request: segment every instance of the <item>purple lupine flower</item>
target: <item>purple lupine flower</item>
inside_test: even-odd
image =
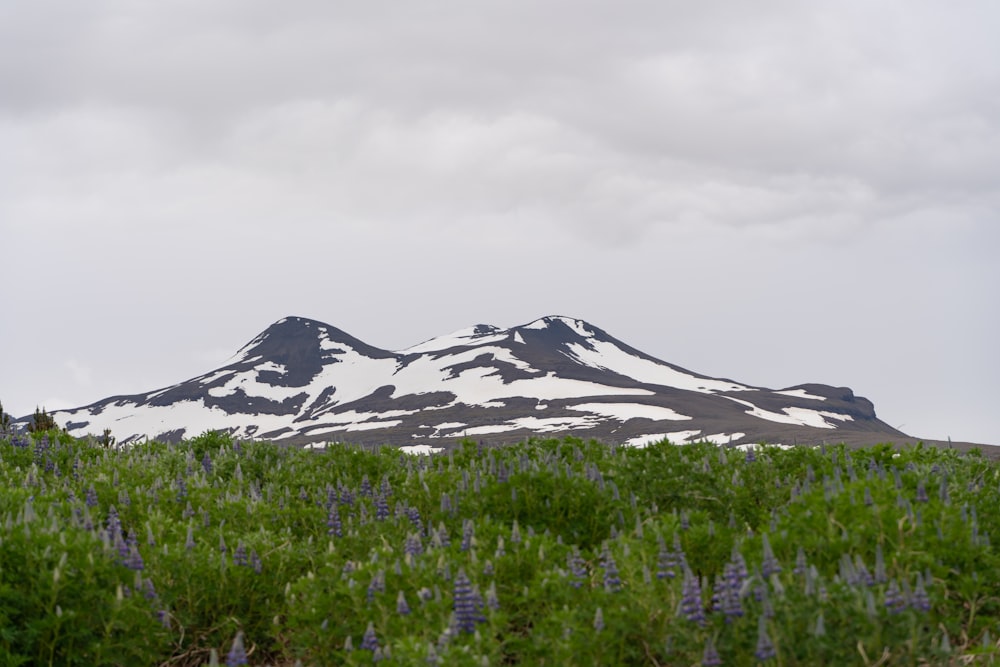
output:
[[[414,557],[422,554],[424,550],[419,533],[412,533],[407,536],[404,546],[404,553]]]
[[[437,538],[440,544],[444,548],[449,547],[451,543],[449,534],[443,522],[439,522],[439,524],[436,532]]]
[[[767,661],[775,658],[777,655],[776,649],[767,631],[766,624],[766,620],[764,616],[760,616],[758,623],[758,639],[754,655],[760,661]]]
[[[682,598],[679,607],[680,612],[687,620],[702,625],[706,619],[702,598],[701,586],[698,578],[689,568],[684,571],[684,578],[682,586]]]
[[[572,578],[569,584],[575,588],[580,588],[587,575],[585,562],[580,555],[578,548],[574,546],[571,553],[567,555],[567,565],[573,578]]]
[[[705,645],[701,662],[701,667],[720,667],[723,663],[719,654],[714,644],[713,638],[710,634],[706,639]]]
[[[460,569],[454,580],[453,605],[456,624],[458,631],[465,632],[470,634],[474,632],[476,623],[484,621],[480,606],[477,606],[477,596],[470,581],[465,573],[464,569]]]
[[[83,502],[89,507],[97,507],[97,492],[94,488],[94,484],[91,484],[89,489],[87,489],[87,494]]]
[[[244,646],[243,631],[238,631],[226,659],[226,663],[227,667],[235,667],[249,664]]]
[[[128,554],[125,560],[125,566],[130,569],[136,571],[142,571],[144,568],[144,562],[138,550],[137,545],[133,544],[128,547]]]
[[[144,597],[148,600],[152,601],[157,599],[158,596],[153,583],[151,579],[145,579],[143,583],[144,585]]]
[[[511,542],[515,544],[520,544],[522,540],[520,531],[518,523],[516,519],[514,519],[511,532]]]
[[[188,492],[187,489],[186,480],[182,476],[178,475],[175,485],[177,490],[176,499],[177,503],[183,502],[187,497]]]
[[[397,597],[397,613],[401,615],[409,615],[411,612],[410,608],[407,602],[403,591],[399,590]]]
[[[367,589],[367,598],[369,602],[373,601],[376,594],[385,592],[385,574],[384,570],[380,570],[374,574]]]
[[[247,566],[249,563],[247,555],[247,550],[242,540],[239,540],[237,547],[233,554],[233,564],[238,567],[243,566]]]
[[[930,611],[931,607],[931,602],[925,587],[923,574],[917,573],[915,586],[910,598],[909,604],[914,610],[925,613]]]
[[[252,549],[249,556],[250,565],[256,574],[260,574],[262,571],[262,562],[256,551]]]
[[[465,519],[463,523],[463,535],[460,547],[460,551],[468,551],[471,547],[474,534],[474,525],[471,519]]]
[[[375,516],[376,520],[380,521],[384,521],[390,516],[390,512],[387,497],[380,493],[375,496],[376,515]]]
[[[372,488],[368,474],[364,474],[359,488],[359,495],[366,497],[372,497]]]
[[[808,568],[805,552],[802,546],[799,546],[797,551],[796,560],[796,564],[793,570],[794,574],[801,576],[805,574]]]
[[[929,501],[929,497],[923,480],[919,480],[917,485],[916,494],[916,501],[918,502],[925,503]]]
[[[493,580],[487,590],[486,605],[493,610],[498,610],[500,606],[496,590],[496,584]]]
[[[611,553],[607,543],[605,543],[602,555],[602,566],[604,570],[603,581],[606,592],[614,592],[619,590],[622,584],[614,557]]]
[[[864,499],[863,501],[865,506],[871,507],[874,503],[870,488],[866,484],[864,491]]]
[[[673,555],[676,563],[682,570],[688,567],[686,556],[682,548],[679,534],[675,533],[673,540]]]
[[[327,522],[328,534],[338,537],[343,537],[343,528],[341,518],[336,505],[331,505],[329,509]]]
[[[112,537],[113,539],[113,543],[117,552],[121,563],[124,564],[128,558],[130,550],[129,545],[123,538],[120,530],[116,530]]]
[[[187,536],[185,544],[185,548],[189,551],[193,550],[195,546],[195,542],[193,534],[193,526],[189,524],[187,530]]]
[[[855,554],[855,570],[858,582],[866,586],[870,587],[875,584],[875,577],[870,573],[860,554]]]
[[[228,550],[223,534],[220,533],[219,551],[224,557]]]
[[[757,460],[756,451],[752,445],[746,448],[745,461],[747,463],[752,463]]]
[[[108,516],[106,523],[106,526],[109,533],[120,533],[121,529],[121,524],[118,513],[114,505],[109,507]]]
[[[742,617],[744,612],[740,595],[743,582],[738,564],[730,562],[724,566],[723,576],[717,578],[712,600],[712,611],[721,611],[725,616],[727,622],[731,622],[733,618]]]
[[[382,495],[388,498],[388,497],[393,495],[393,491],[390,484],[387,476],[384,475],[382,476],[379,490]]]
[[[602,608],[598,607],[595,612],[593,623],[594,630],[598,632],[602,631],[605,627]]]
[[[890,614],[897,614],[905,610],[906,606],[906,600],[896,580],[894,579],[889,582],[885,592],[884,604]]]
[[[406,510],[406,515],[415,529],[418,533],[423,530],[423,522],[418,508],[414,507],[408,507]]]
[[[208,452],[206,451],[201,461],[201,464],[204,470],[207,475],[211,475],[213,471],[213,463],[211,458]]]
[[[657,560],[658,566],[657,575],[657,579],[674,578],[676,575],[675,569],[678,565],[675,559],[673,552],[668,549],[661,535],[658,540],[659,542],[659,548]]]

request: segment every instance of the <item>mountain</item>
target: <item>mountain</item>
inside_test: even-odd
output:
[[[906,436],[877,419],[871,402],[842,387],[808,384],[773,390],[701,375],[651,357],[579,319],[551,315],[510,329],[480,324],[394,352],[373,347],[331,325],[299,317],[285,317],[245,344],[224,366],[184,382],[143,394],[111,397],[80,408],[51,413],[73,435],[100,434],[107,428],[122,443],[146,437],[171,440],[194,436],[210,429],[226,430],[235,437],[277,440],[297,444],[338,441],[442,445],[463,437],[503,443],[538,434],[575,436],[636,444],[665,437],[677,442],[710,439],[720,442],[877,442]]]

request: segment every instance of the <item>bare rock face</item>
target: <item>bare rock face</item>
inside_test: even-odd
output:
[[[551,315],[507,330],[484,323],[394,352],[373,347],[328,324],[299,317],[284,317],[251,340],[224,366],[178,384],[139,395],[111,397],[88,406],[52,413],[73,435],[100,434],[108,427],[121,444],[146,437],[175,440],[221,429],[238,438],[258,438],[301,444],[340,441],[447,445],[464,436],[490,442],[508,442],[534,435],[568,435],[635,444],[667,437],[678,443],[707,439],[734,444],[758,442],[884,441],[906,436],[876,418],[873,403],[845,388],[812,383],[774,390],[701,375],[657,359],[631,347],[583,320]]]

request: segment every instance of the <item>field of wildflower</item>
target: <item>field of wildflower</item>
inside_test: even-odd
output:
[[[54,431],[0,437],[0,665],[370,665],[947,665],[988,664],[1000,658],[1000,560],[989,539],[1000,533],[1000,468],[982,456],[926,447],[848,449],[843,446],[733,449],[704,443],[677,447],[666,442],[638,449],[570,439],[534,440],[493,448],[466,441],[443,453],[417,456],[389,447],[334,446],[309,451],[211,433],[177,444],[151,442],[120,448]]]

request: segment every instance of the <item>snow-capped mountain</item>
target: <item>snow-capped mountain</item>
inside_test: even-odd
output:
[[[721,442],[804,442],[887,439],[904,435],[876,418],[871,401],[855,396],[850,389],[813,384],[773,390],[700,375],[656,359],[625,344],[582,320],[552,316],[507,329],[480,324],[394,352],[373,347],[330,325],[297,316],[277,321],[243,347],[225,366],[186,381],[145,394],[112,397],[84,407],[52,413],[57,422],[74,435],[99,434],[108,428],[120,443],[146,438],[177,439],[220,428],[236,437],[278,440],[299,444],[337,441],[411,444],[444,444],[463,437],[504,443],[537,434],[566,435],[634,443],[668,437],[674,442],[710,439]]]

